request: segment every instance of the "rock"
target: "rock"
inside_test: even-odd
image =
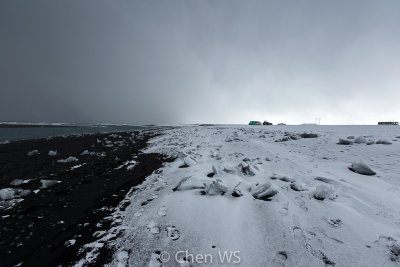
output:
[[[339,138],[339,143],[337,144],[346,145],[352,145],[353,143],[353,141],[345,139],[343,139]]]
[[[374,175],[377,173],[374,171],[367,165],[364,163],[360,162],[358,163],[352,163],[350,167],[348,168],[352,171],[363,175]]]
[[[355,137],[353,136],[348,136],[347,139],[355,139]]]

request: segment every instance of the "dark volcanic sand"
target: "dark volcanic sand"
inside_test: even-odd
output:
[[[33,193],[25,197],[23,201],[12,208],[0,208],[0,266],[13,266],[21,262],[21,266],[68,266],[79,259],[78,251],[81,246],[95,240],[93,232],[110,229],[111,221],[102,220],[113,212],[108,209],[100,209],[104,207],[116,207],[132,187],[140,183],[155,170],[161,167],[164,162],[169,160],[158,154],[143,154],[139,152],[142,148],[146,147],[147,140],[157,133],[150,131],[136,131],[132,133],[117,133],[120,137],[114,138],[110,137],[110,133],[88,135],[77,137],[58,137],[47,140],[43,139],[19,141],[8,144],[0,145],[0,188],[18,188],[34,190],[41,189],[37,194]],[[95,266],[102,265],[110,260],[112,249],[106,246],[100,252],[98,260],[91,265]],[[130,171],[125,168],[115,169],[125,162],[134,158],[139,163]],[[62,181],[50,188],[41,188],[41,179]],[[60,163],[56,161],[70,156],[77,157],[79,161],[68,163]],[[9,185],[16,178],[24,180],[31,179],[29,183],[16,186]],[[104,138],[113,141],[124,141],[123,145],[105,146]],[[106,156],[102,157],[97,155],[79,155],[85,150],[102,153],[106,151]],[[76,244],[69,247],[65,246],[65,242],[75,238]],[[27,156],[28,151],[39,150],[39,155]],[[57,150],[58,154],[54,156],[48,156],[49,150]],[[71,167],[84,163],[81,167],[71,170]],[[100,222],[102,227],[95,226]]]

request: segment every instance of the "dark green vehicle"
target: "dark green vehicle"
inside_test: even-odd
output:
[[[261,125],[261,122],[259,121],[251,121],[250,120],[249,125]]]

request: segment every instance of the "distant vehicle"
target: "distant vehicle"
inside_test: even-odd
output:
[[[276,125],[287,125],[284,123],[279,123]]]
[[[263,125],[273,125],[273,124],[267,121],[265,121],[264,120]]]
[[[387,122],[378,122],[378,125],[399,125],[399,122],[392,122],[394,121],[390,122],[391,121]]]
[[[251,121],[250,120],[249,125],[261,125],[261,122],[259,121]]]

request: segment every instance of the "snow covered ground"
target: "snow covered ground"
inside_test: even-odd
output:
[[[177,159],[151,175],[144,182],[129,193],[126,200],[131,203],[125,210],[115,212],[116,224],[108,233],[100,233],[99,245],[110,237],[119,236],[111,242],[117,249],[111,266],[331,266],[400,266],[400,127],[392,126],[192,126],[166,130],[164,134],[152,140],[145,153],[164,153]],[[360,161],[372,169],[375,175],[363,175],[349,169],[352,165],[355,171]],[[350,145],[338,144],[339,138],[349,141]],[[302,133],[313,133],[319,136],[307,135]]]

